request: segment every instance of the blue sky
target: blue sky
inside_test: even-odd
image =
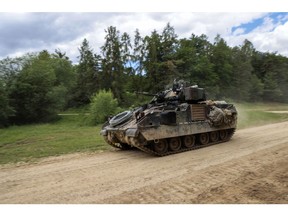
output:
[[[273,31],[275,28],[277,24],[282,24],[280,25],[286,24],[284,23],[288,21],[288,13],[286,12],[275,12],[273,13],[268,13],[268,14],[264,16],[250,21],[246,23],[242,23],[241,25],[232,27],[232,33],[236,31],[235,30],[239,29],[243,29],[243,34],[248,34],[259,26],[264,25],[264,20],[267,19],[271,19],[272,21],[275,25],[275,27],[269,31]]]
[[[277,0],[278,4],[266,5],[267,0],[251,1],[232,2],[228,5],[225,0],[212,1],[202,0],[190,7],[185,6],[188,0],[177,0],[177,4],[171,0],[145,0],[146,4],[136,4],[132,7],[126,0],[116,1],[112,4],[111,0],[101,1],[102,4],[91,5],[92,0],[83,0],[69,3],[59,4],[55,8],[55,3],[40,4],[38,0],[18,0],[22,5],[15,7],[15,0],[10,0],[8,6],[1,7],[0,12],[0,58],[20,56],[28,52],[38,52],[45,49],[53,53],[56,48],[64,52],[75,62],[79,53],[78,49],[85,37],[95,52],[99,53],[104,42],[105,30],[110,26],[114,26],[122,33],[127,32],[133,39],[136,28],[138,28],[142,36],[149,35],[154,29],[161,33],[168,22],[173,26],[179,38],[190,37],[192,33],[196,35],[206,34],[212,43],[218,33],[224,38],[229,46],[240,46],[246,38],[251,41],[256,49],[263,52],[275,52],[288,57],[288,13],[279,11],[288,11],[287,5],[281,5],[282,0]],[[160,6],[155,3],[163,2]],[[27,1],[32,5],[27,4]]]
[[[232,33],[236,31],[238,29],[243,29],[243,34],[246,34],[252,31],[258,26],[262,24],[264,20],[262,16],[261,18],[260,18],[253,20],[249,21],[248,23],[244,23],[238,26],[236,26],[232,27]]]

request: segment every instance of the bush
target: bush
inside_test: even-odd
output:
[[[104,123],[108,118],[110,116],[116,114],[116,113],[121,111],[121,110],[118,106],[118,102],[117,100],[113,98],[113,95],[111,91],[100,90],[98,93],[93,96],[92,97],[90,107],[90,116],[91,124],[95,125],[100,123]]]

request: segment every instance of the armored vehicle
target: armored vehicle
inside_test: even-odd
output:
[[[214,101],[206,99],[205,90],[196,85],[190,86],[183,81],[173,82],[173,87],[164,91],[155,94],[151,102],[135,109],[125,111],[116,115],[104,124],[100,133],[108,144],[116,148],[127,149],[135,147],[145,152],[158,156],[163,156],[199,148],[228,141],[233,135],[237,125],[237,112],[235,106],[224,101]],[[142,93],[149,95],[148,93]]]

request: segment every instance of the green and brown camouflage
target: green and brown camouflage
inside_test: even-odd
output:
[[[232,137],[237,126],[237,112],[235,106],[224,101],[217,101],[207,100],[205,90],[196,86],[190,86],[183,82],[174,82],[173,87],[164,91],[150,95],[154,96],[150,103],[145,104],[140,107],[117,114],[104,124],[100,133],[108,144],[114,147],[122,149],[127,149],[135,147],[145,152],[159,156],[163,156],[199,148],[227,141]],[[147,95],[148,93],[142,93]]]

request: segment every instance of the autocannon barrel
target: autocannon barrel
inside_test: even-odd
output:
[[[137,91],[134,93],[139,94],[140,94],[148,96],[159,96],[156,94],[154,94],[146,92],[139,92]]]

